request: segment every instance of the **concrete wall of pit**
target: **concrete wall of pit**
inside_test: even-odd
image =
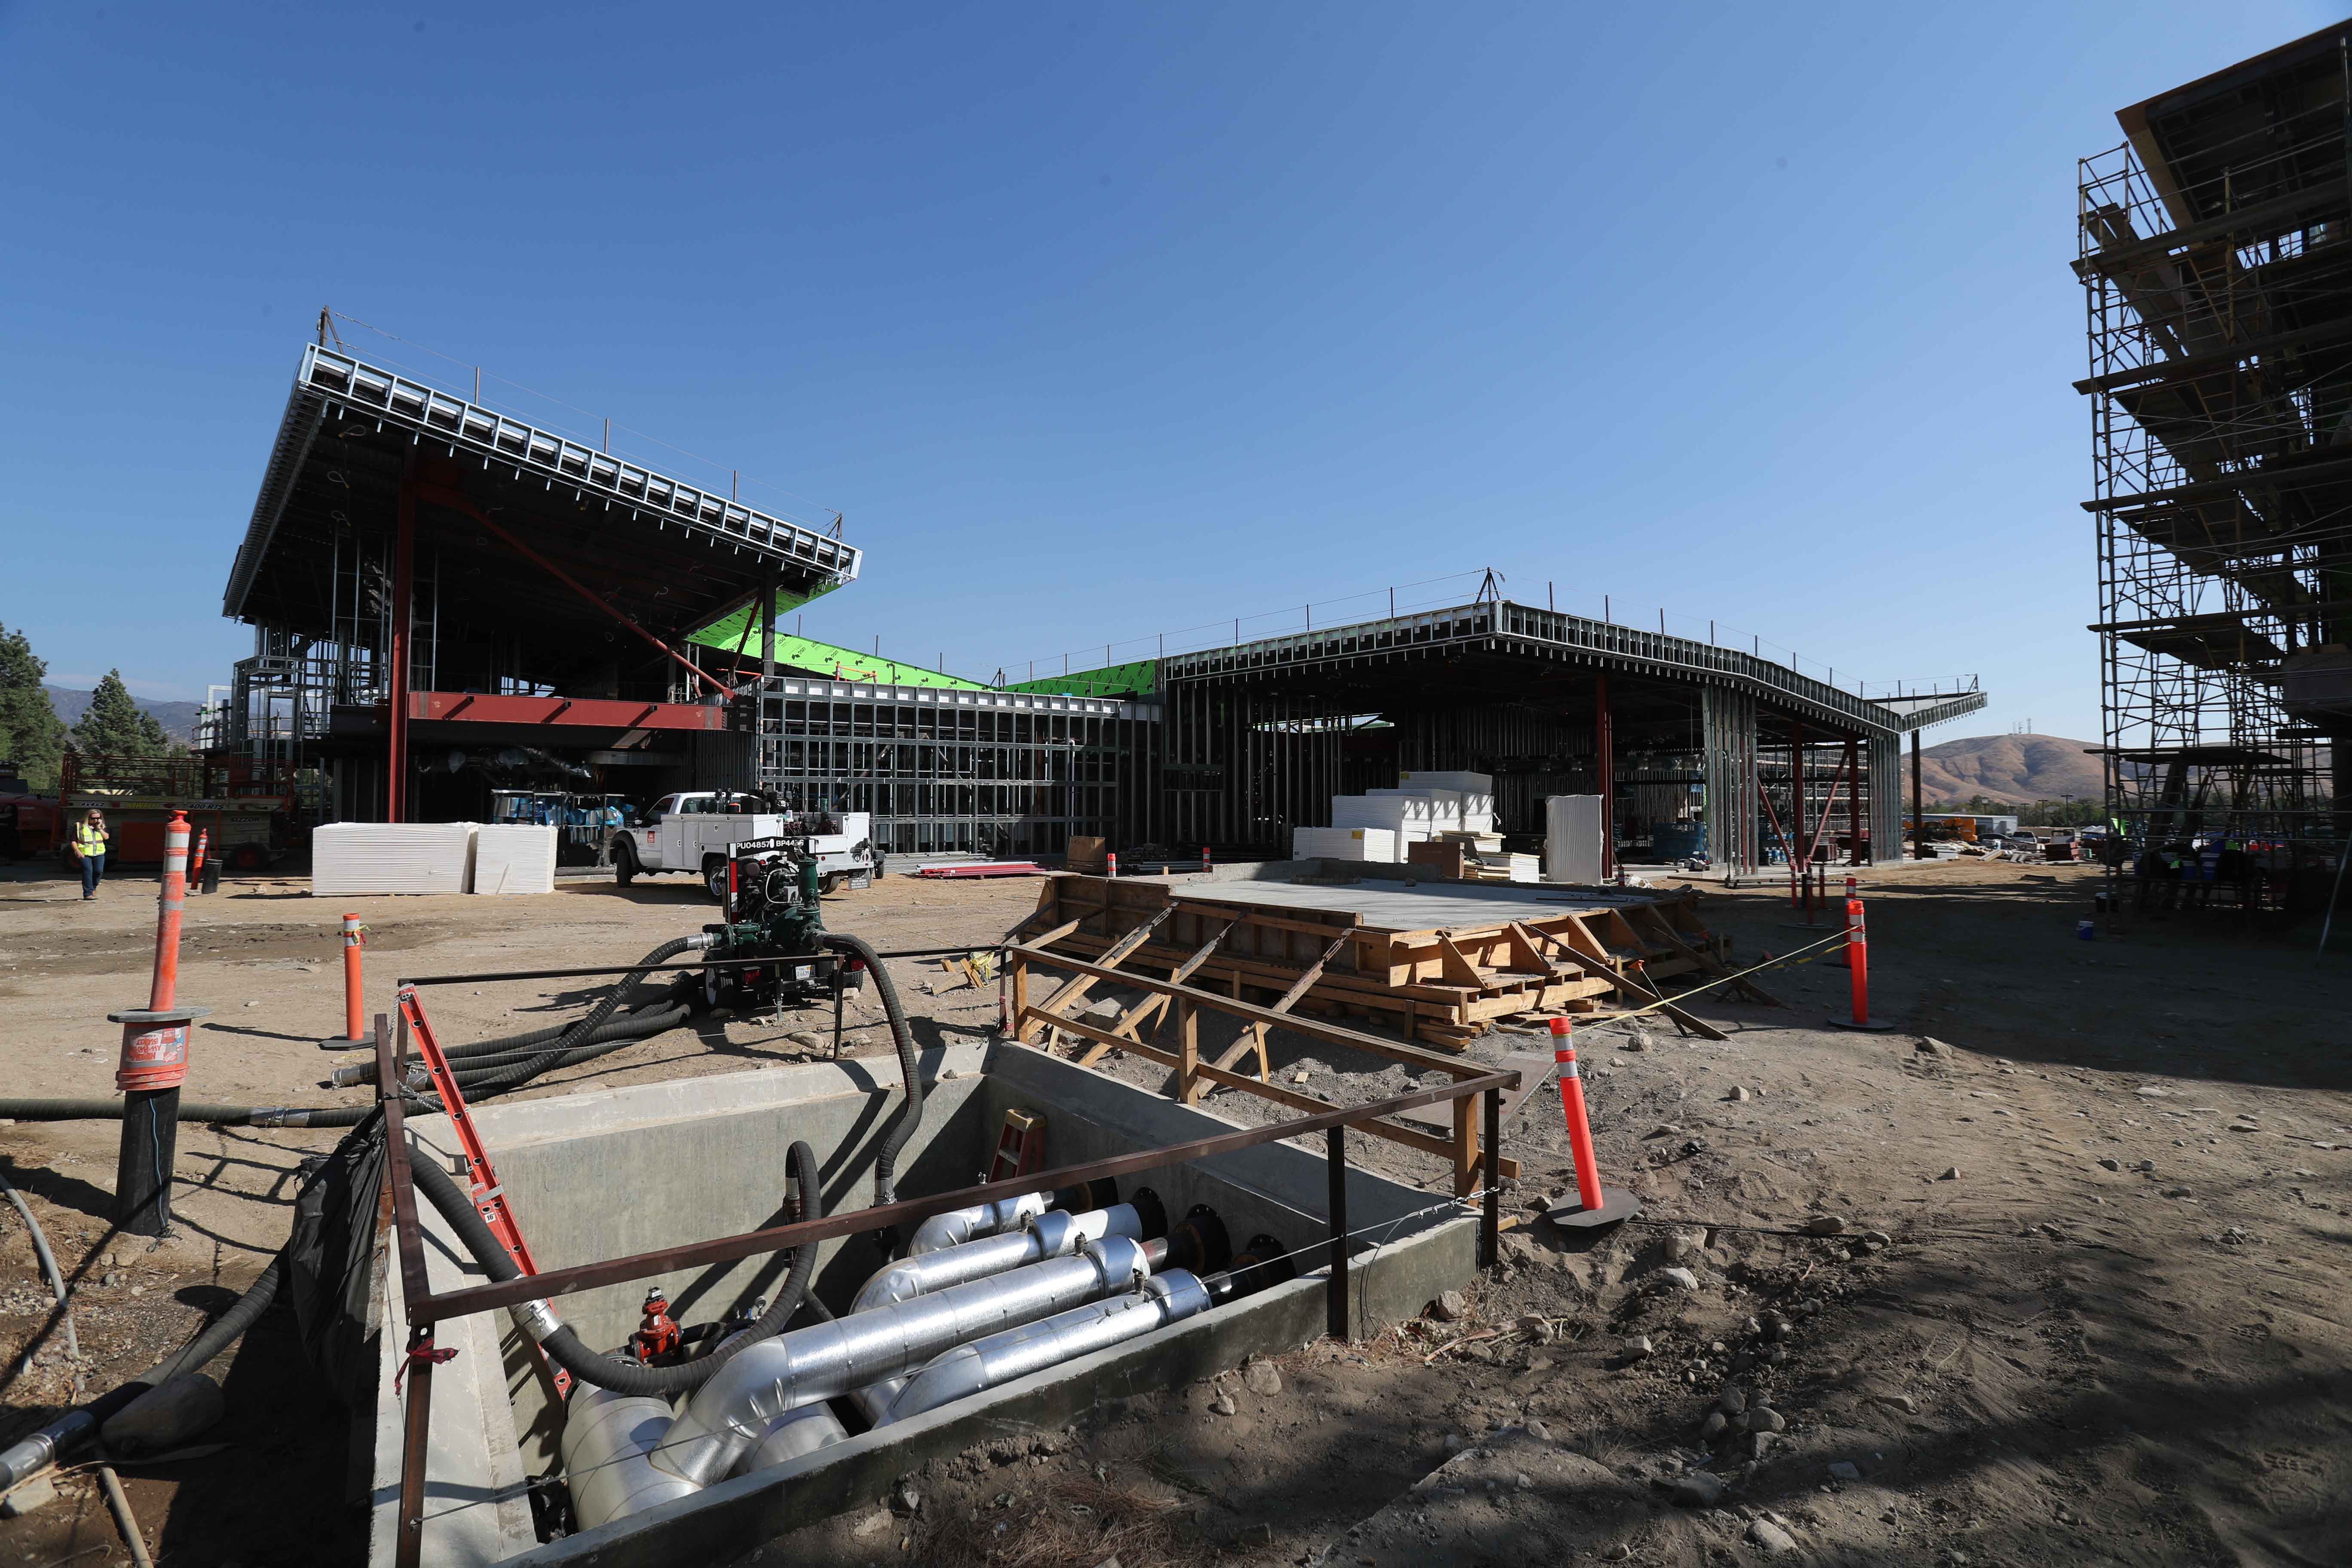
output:
[[[1057,1428],[1100,1400],[1173,1385],[1317,1338],[1325,1314],[1320,1254],[1299,1258],[1301,1279],[1135,1342],[566,1541],[534,1548],[522,1481],[552,1468],[558,1415],[527,1342],[502,1312],[443,1325],[443,1341],[461,1352],[435,1377],[425,1562],[438,1568],[500,1563],[665,1563],[727,1556],[879,1493],[909,1466],[1015,1427]],[[551,1268],[779,1223],[787,1144],[803,1138],[817,1151],[829,1213],[870,1203],[874,1149],[901,1100],[894,1058],[772,1068],[491,1107],[477,1118],[541,1266]],[[1044,1114],[1048,1163],[1069,1164],[1230,1131],[1234,1124],[1030,1048],[1000,1042],[925,1054],[927,1117],[901,1160],[901,1195],[937,1194],[980,1180],[1008,1107]],[[1348,1186],[1352,1225],[1382,1227],[1351,1249],[1368,1258],[1351,1276],[1360,1329],[1410,1315],[1475,1271],[1475,1222],[1416,1215],[1431,1194],[1351,1167]],[[1201,1202],[1218,1211],[1237,1247],[1260,1231],[1299,1247],[1323,1237],[1327,1173],[1321,1151],[1271,1144],[1121,1180],[1155,1188],[1173,1220]],[[391,1563],[401,1447],[400,1411],[387,1394],[404,1331],[396,1290],[386,1291],[374,1467],[373,1562]],[[681,1322],[704,1321],[774,1288],[783,1270],[763,1257],[661,1281]],[[558,1305],[591,1345],[618,1345],[636,1325],[646,1281],[562,1298]],[[871,1237],[854,1236],[823,1245],[816,1292],[838,1310],[882,1259]],[[428,1268],[436,1291],[482,1277],[426,1206]],[[416,1121],[420,1157],[451,1158],[456,1145],[444,1121]]]

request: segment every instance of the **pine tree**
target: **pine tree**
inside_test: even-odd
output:
[[[44,791],[56,788],[68,734],[43,685],[47,665],[34,653],[25,634],[0,626],[0,759],[14,760],[29,787]]]
[[[144,756],[156,754],[168,749],[168,742],[155,721],[138,707],[121,679],[119,669],[112,669],[92,691],[91,701],[71,731],[75,749],[87,755]]]

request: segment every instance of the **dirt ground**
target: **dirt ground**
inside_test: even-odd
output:
[[[1568,1561],[2336,1564],[2352,1561],[2352,1337],[2345,1320],[2352,1112],[2344,1009],[2352,959],[2314,963],[2309,946],[2179,920],[2078,942],[2096,871],[1964,862],[1869,871],[1874,1035],[1842,1031],[1847,972],[1818,961],[1762,976],[1782,1008],[1706,996],[1690,1005],[1730,1040],[1684,1038],[1668,1024],[1580,1028],[1603,1171],[1643,1199],[1643,1218],[1601,1237],[1571,1237],[1538,1218],[1543,1195],[1572,1184],[1555,1099],[1538,1093],[1505,1131],[1528,1172],[1507,1197],[1506,1266],[1470,1292],[1460,1322],[1421,1321],[1346,1347],[1327,1341],[1217,1381],[1128,1402],[1070,1431],[1009,1438],[906,1479],[903,1492],[761,1550],[761,1563],[1320,1563],[1426,1568]],[[181,996],[215,1010],[195,1037],[190,1098],[245,1103],[350,1104],[360,1091],[320,1089],[341,1015],[336,917],[350,908],[370,923],[370,1010],[387,1006],[394,975],[625,961],[710,917],[684,880],[568,884],[553,898],[311,900],[297,882],[234,883],[190,903]],[[106,1230],[117,1128],[112,1123],[0,1126],[0,1172],[28,1195],[68,1271],[92,1389],[144,1370],[246,1284],[285,1237],[296,1163],[335,1133],[183,1128],[175,1198],[183,1237],[155,1248]],[[364,1522],[342,1497],[341,1421],[310,1384],[284,1313],[272,1311],[215,1372],[229,1394],[217,1452],[124,1476],[160,1563],[357,1563]],[[118,1036],[103,1013],[144,1001],[155,887],[120,880],[91,906],[60,880],[0,881],[0,1093],[105,1095]],[[827,922],[889,949],[993,938],[1030,907],[1034,882],[929,884],[893,879],[827,902]],[[0,1226],[0,1442],[66,1403],[72,1373],[14,1213]],[[716,1023],[640,1044],[526,1092],[737,1069],[822,1048],[813,1015],[775,1027]],[[128,1561],[92,1481],[74,1472],[53,1504],[0,1526],[0,1563]],[[428,1005],[453,1043],[567,1016],[585,994],[561,982],[436,988]],[[1397,1092],[1403,1069],[1276,1033],[1276,1070],[1335,1100]],[[1801,945],[1782,891],[1705,889],[1701,909],[1745,963]],[[909,961],[894,966],[927,1044],[991,1034],[997,1003]],[[1440,1188],[1436,1160],[1353,1139],[1363,1162]],[[1268,1120],[1263,1101],[1221,1092],[1209,1107],[1239,1121]],[[1488,1061],[1545,1043],[1504,1031],[1472,1048]],[[1164,1072],[1120,1058],[1108,1070],[1156,1087]]]

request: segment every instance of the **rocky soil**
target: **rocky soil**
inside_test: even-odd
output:
[[[1816,962],[1762,977],[1786,1006],[1694,1001],[1729,1040],[1684,1038],[1668,1024],[1580,1028],[1604,1173],[1643,1197],[1642,1218],[1597,1238],[1554,1229],[1540,1210],[1570,1179],[1555,1100],[1538,1093],[1506,1131],[1528,1172],[1509,1194],[1504,1266],[1426,1317],[1346,1346],[1324,1341],[1205,1384],[1129,1401],[1065,1432],[1009,1435],[756,1556],[762,1563],[1412,1564],[1642,1562],[2335,1563],[2352,1560],[2352,1383],[2343,1289],[2352,1228],[2352,1076],[2342,1053],[2347,958],[2315,964],[2307,945],[2177,921],[2075,942],[2095,871],[1954,863],[1869,873],[1874,1012],[1894,1033],[1841,1031],[1847,973]],[[71,1274],[90,1384],[142,1370],[249,1279],[285,1234],[294,1162],[331,1135],[186,1129],[178,1163],[184,1238],[154,1250],[106,1232],[112,1126],[0,1127],[0,1171],[28,1194]],[[306,1383],[288,1323],[273,1312],[229,1363],[221,1451],[125,1478],[163,1563],[357,1562],[358,1515],[341,1498],[341,1421]],[[251,883],[193,902],[183,994],[218,1009],[198,1038],[190,1093],[210,1100],[330,1104],[315,1040],[339,1022],[334,917],[291,885]],[[153,886],[121,883],[90,907],[56,882],[0,884],[0,1071],[13,1094],[105,1093],[115,1044],[102,1014],[142,994]],[[548,900],[364,900],[378,1007],[393,973],[623,961],[708,917],[684,883],[572,887]],[[935,887],[895,880],[828,904],[828,921],[890,948],[993,937],[1035,897],[1021,882]],[[0,1215],[0,1441],[63,1400],[70,1372],[14,1213]],[[732,1069],[807,1053],[814,1021],[728,1025],[649,1041],[535,1090]],[[72,1475],[57,1502],[0,1525],[0,1561],[126,1561],[88,1478]],[[558,983],[444,990],[434,1003],[446,1034],[463,1039],[563,1016],[580,998]],[[1342,1101],[1396,1092],[1402,1069],[1276,1033],[1275,1069]],[[1801,944],[1781,893],[1708,889],[1702,908],[1746,962]],[[927,1042],[986,1037],[996,1001],[911,962],[900,970]],[[1436,1160],[1356,1139],[1362,1161],[1440,1188]],[[1491,1061],[1543,1043],[1504,1033],[1473,1047]],[[1220,1092],[1211,1110],[1254,1122],[1261,1102]],[[1107,1070],[1156,1085],[1161,1070],[1115,1058]]]

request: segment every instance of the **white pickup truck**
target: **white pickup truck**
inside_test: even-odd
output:
[[[786,837],[807,837],[818,861],[823,892],[832,893],[854,874],[879,875],[881,859],[871,847],[871,814],[782,813],[765,810],[760,798],[732,791],[676,793],[656,803],[642,825],[616,831],[610,850],[617,881],[625,886],[640,874],[687,872],[700,876],[715,900],[724,902],[730,850],[740,842]]]

